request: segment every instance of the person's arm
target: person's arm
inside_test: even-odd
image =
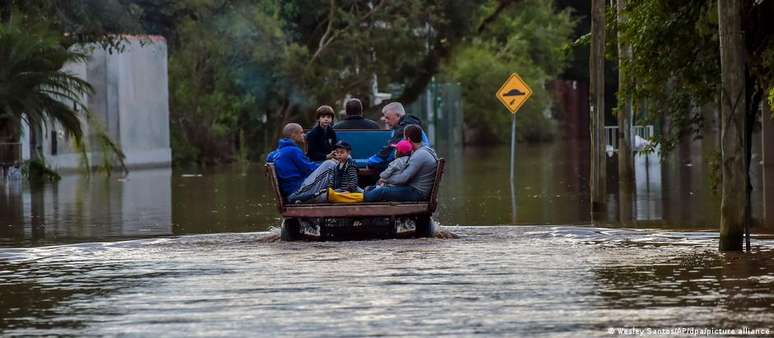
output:
[[[394,152],[394,148],[389,145],[395,144],[404,138],[403,132],[403,128],[400,128],[393,130],[393,134],[387,143],[377,154],[380,158],[386,159]]]
[[[266,161],[266,163],[272,163],[275,161],[278,151],[279,150],[274,150],[267,154]]]
[[[358,172],[354,162],[350,162],[347,166],[347,172],[343,184],[343,188],[347,191],[353,192],[357,190]]]
[[[405,184],[418,173],[419,170],[423,167],[424,163],[424,159],[423,154],[416,153],[410,156],[408,161],[407,166],[403,171],[384,180],[387,184],[401,185]]]
[[[383,172],[379,175],[381,179],[386,179],[390,177],[396,173],[398,171],[399,167],[396,162],[398,160],[393,160]]]
[[[333,151],[335,148],[336,143],[337,145],[338,140],[337,135],[335,131],[332,127],[329,127],[329,132],[331,133],[332,143],[331,145],[330,143],[330,148],[328,152]]]
[[[325,150],[328,148],[323,144],[326,140],[321,140],[322,135],[320,135],[319,130],[315,128],[306,135],[307,145],[307,154],[308,158],[314,161],[321,161],[326,159],[327,152]]]
[[[299,170],[301,172],[306,176],[308,175],[319,167],[319,164],[313,162],[306,157],[300,149],[295,152],[295,156],[292,157],[292,160]]]
[[[371,168],[381,168],[387,163],[391,162],[394,158],[394,154],[391,153],[387,158],[382,158],[378,153],[373,155],[367,159],[367,166]]]
[[[394,129],[391,137],[388,141],[386,145],[375,154],[371,156],[367,159],[367,166],[374,168],[383,168],[387,164],[391,162],[394,158],[394,148],[389,145],[396,143],[402,139],[402,131],[398,132],[397,133]]]

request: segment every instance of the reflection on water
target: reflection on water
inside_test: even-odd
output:
[[[656,152],[645,154],[637,154],[634,156],[635,178],[635,209],[634,218],[639,221],[656,221],[662,219],[662,206],[660,202],[662,198],[661,187],[661,171],[660,154]]]
[[[754,240],[753,254],[721,254],[716,251],[716,234],[578,227],[502,226],[498,227],[452,227],[462,238],[450,240],[431,239],[311,243],[267,243],[259,240],[268,233],[219,234],[31,248],[0,249],[0,335],[29,335],[232,336],[351,336],[394,335],[427,336],[484,334],[488,336],[606,336],[608,327],[654,327],[771,328],[774,317],[774,239]]]
[[[88,177],[75,175],[65,176],[59,182],[32,186],[18,181],[10,182],[0,194],[0,198],[12,207],[2,209],[0,224],[6,225],[0,233],[4,241],[30,241],[37,244],[68,241],[79,241],[106,238],[119,238],[170,235],[172,220],[171,186],[170,181],[172,173],[171,169],[154,169],[133,172],[130,176],[123,178],[96,176]]]
[[[135,170],[126,178],[65,176],[60,182],[34,187],[15,181],[0,184],[0,246],[38,245],[96,240],[191,234],[262,231],[279,225],[279,217],[261,164],[224,166],[195,172],[167,169]],[[515,219],[509,180],[509,147],[471,148],[438,151],[449,160],[439,196],[438,220],[445,225],[552,224],[590,224],[588,182],[588,145],[567,140],[548,144],[518,145],[516,164]],[[695,153],[683,156],[678,153],[662,162],[659,154],[635,156],[635,195],[633,205],[635,223],[626,226],[680,229],[716,229],[719,218],[719,197],[711,193],[707,170],[700,156]],[[609,226],[617,226],[618,204],[615,157],[608,160]],[[754,211],[760,207],[758,198]]]

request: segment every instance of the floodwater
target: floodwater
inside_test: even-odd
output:
[[[435,220],[460,238],[309,243],[288,243],[269,241],[280,222],[261,165],[237,165],[202,171],[166,170],[138,170],[123,178],[65,176],[60,182],[37,187],[19,183],[3,184],[0,199],[0,336],[60,335],[83,336],[421,336],[607,336],[609,328],[725,328],[774,329],[774,236],[754,235],[752,254],[717,253],[717,199],[710,191],[699,165],[661,164],[656,157],[639,157],[637,164],[636,197],[633,201],[636,222],[626,228],[615,223],[615,186],[610,185],[610,222],[602,227],[588,226],[587,152],[570,142],[519,147],[515,195],[508,186],[508,148],[474,149],[440,152],[449,160]]]
[[[195,336],[447,336],[608,336],[608,328],[625,327],[765,328],[774,330],[774,240],[755,240],[754,254],[719,254],[713,234],[592,228],[588,227],[503,226],[495,227],[448,227],[461,238],[310,243],[263,242],[266,232],[191,236],[0,250],[0,335],[109,335],[190,337]]]
[[[162,169],[132,171],[126,178],[67,176],[57,183],[34,188],[16,181],[0,185],[0,246],[28,246],[192,234],[265,231],[281,222],[261,164],[226,166],[197,171]],[[570,142],[536,145],[518,145],[515,194],[511,194],[509,183],[509,151],[507,147],[459,149],[453,152],[439,151],[448,161],[439,197],[439,208],[436,218],[442,225],[559,224],[589,224],[588,151],[582,146]],[[698,230],[716,230],[719,218],[719,198],[711,192],[704,168],[684,160],[679,166],[659,164],[659,155],[637,156],[636,197],[633,202],[637,227]],[[611,159],[607,168],[610,173],[607,226],[617,227],[615,172],[615,161]]]

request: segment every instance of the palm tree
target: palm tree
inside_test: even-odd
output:
[[[66,63],[83,62],[86,58],[85,54],[62,47],[59,43],[57,37],[49,33],[35,34],[24,32],[12,24],[0,25],[0,132],[5,132],[5,137],[18,139],[21,121],[26,121],[31,128],[41,128],[55,121],[60,125],[63,131],[73,137],[77,143],[81,141],[83,135],[78,110],[86,112],[86,107],[82,101],[84,95],[93,93],[92,87],[85,81],[61,69]]]

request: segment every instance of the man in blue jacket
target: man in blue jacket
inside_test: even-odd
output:
[[[301,147],[304,141],[303,129],[299,124],[293,123],[287,123],[283,129],[283,137],[278,142],[278,147],[267,156],[266,163],[273,163],[275,168],[281,193],[284,198],[298,190],[305,178],[315,170],[320,165],[313,162],[305,155]]]

